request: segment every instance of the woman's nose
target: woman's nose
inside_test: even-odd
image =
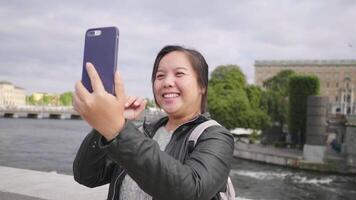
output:
[[[164,80],[163,84],[165,85],[163,85],[165,88],[169,87],[173,87],[174,85],[174,77],[171,76],[167,76]]]

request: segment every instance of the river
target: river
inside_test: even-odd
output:
[[[64,174],[72,174],[72,165],[77,149],[90,128],[83,120],[61,120],[39,119],[12,119],[0,118],[0,165],[5,166],[43,171],[53,171]],[[260,200],[264,199],[269,200],[324,200],[352,200],[356,199],[356,176],[345,176],[334,174],[326,174],[292,169],[276,166],[263,164],[239,159],[235,159],[232,168],[230,175],[234,184],[239,200]]]

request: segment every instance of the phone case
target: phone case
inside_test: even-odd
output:
[[[106,91],[114,95],[115,95],[114,78],[114,74],[116,70],[118,49],[119,34],[119,30],[115,27],[104,27],[102,28],[96,28],[88,29],[85,36],[84,55],[83,60],[82,81],[83,85],[87,88],[89,92],[93,92],[90,80],[86,68],[86,63],[91,62],[95,67],[103,84]]]

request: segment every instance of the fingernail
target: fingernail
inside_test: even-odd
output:
[[[90,62],[87,62],[86,65],[87,68],[90,68],[91,64]]]

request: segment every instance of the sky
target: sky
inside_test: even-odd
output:
[[[208,62],[210,72],[220,65],[235,64],[241,68],[248,82],[254,84],[254,60],[317,59],[356,59],[356,1],[350,0],[207,0],[182,0],[178,1],[158,0],[116,0],[97,1],[87,0],[79,1],[63,0],[59,1],[45,0],[0,0],[0,81],[5,80],[25,89],[27,93],[40,92],[61,93],[74,90],[74,83],[81,78],[85,30],[96,27],[116,26],[120,29],[118,67],[124,79],[126,94],[150,98],[153,98],[150,78],[155,57],[163,46],[170,44],[180,45],[200,51]]]

